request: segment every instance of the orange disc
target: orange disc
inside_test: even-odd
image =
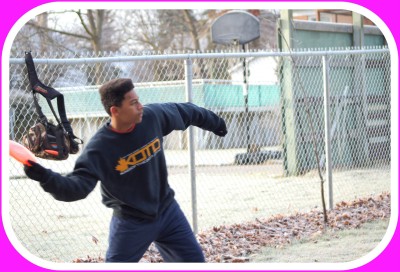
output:
[[[14,141],[10,140],[9,139],[10,149],[10,156],[11,156],[18,161],[28,166],[32,166],[28,163],[28,160],[30,160],[34,162],[37,162],[37,159],[32,152],[22,145]]]
[[[58,154],[58,151],[52,150],[43,150],[47,153],[55,156],[58,156],[59,152]]]

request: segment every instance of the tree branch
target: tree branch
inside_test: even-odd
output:
[[[84,21],[80,10],[76,11],[76,13],[77,14],[79,19],[81,23],[81,24],[85,30],[86,32],[91,38],[87,38],[90,40],[92,40],[93,36],[93,33],[89,30]]]
[[[57,33],[64,35],[70,36],[78,38],[86,39],[87,40],[91,40],[90,37],[89,37],[82,35],[74,33],[58,30],[51,28],[40,26],[34,23],[30,22],[28,22],[27,25],[29,25],[38,29],[52,32]]]

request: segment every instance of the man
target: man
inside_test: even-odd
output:
[[[97,181],[101,182],[102,201],[104,205],[113,209],[113,215],[110,223],[109,244],[106,255],[106,262],[138,262],[153,241],[165,262],[204,262],[204,255],[184,215],[174,197],[174,192],[168,184],[166,163],[163,148],[163,137],[174,130],[185,130],[188,126],[193,125],[212,132],[219,136],[225,136],[227,132],[225,121],[212,112],[190,103],[171,103],[142,105],[130,79],[114,79],[101,86],[99,90],[103,106],[111,118],[91,139],[77,160],[73,171],[64,176],[31,161],[32,167],[24,166],[25,173],[29,178],[39,181],[42,188],[56,199],[62,201],[76,201],[84,198],[95,188]]]

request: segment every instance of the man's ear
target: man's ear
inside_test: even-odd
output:
[[[114,106],[111,106],[110,110],[111,116],[114,116],[118,114],[118,107]]]

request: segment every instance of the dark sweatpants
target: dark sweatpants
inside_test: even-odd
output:
[[[117,216],[113,216],[110,224],[109,245],[106,256],[106,262],[138,262],[142,257],[152,242],[154,242],[165,262],[204,262],[205,260],[200,246],[195,237],[187,220],[176,201],[174,201],[156,220],[152,220],[137,218],[124,218]]]

